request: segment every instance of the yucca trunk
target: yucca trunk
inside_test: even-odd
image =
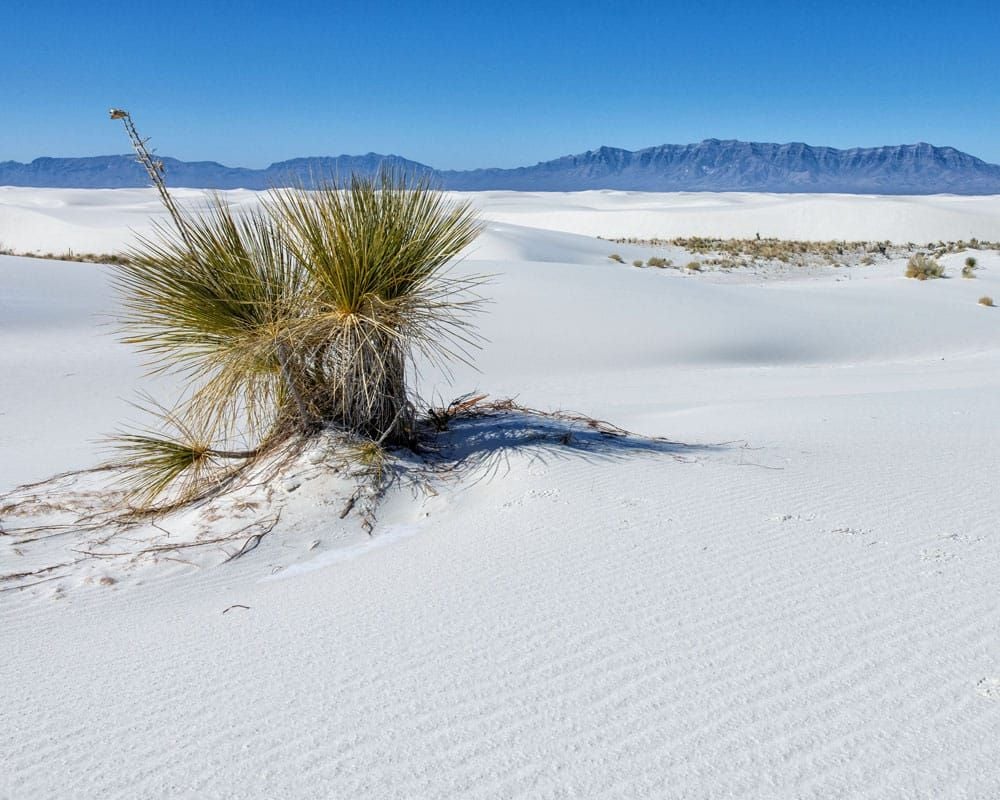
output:
[[[333,337],[334,364],[331,384],[333,389],[332,406],[329,411],[330,421],[344,428],[389,444],[405,444],[411,441],[413,428],[413,408],[406,388],[406,351],[397,338],[366,320],[343,326]]]

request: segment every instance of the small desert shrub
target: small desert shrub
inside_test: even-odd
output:
[[[924,280],[942,278],[944,274],[943,268],[937,260],[922,253],[917,253],[910,258],[907,264],[905,276],[919,280]]]
[[[983,296],[978,299],[978,304],[988,307],[994,307],[994,302],[992,296]]]
[[[685,267],[689,270],[698,272],[702,271],[702,265],[700,261],[695,260],[688,263]]]
[[[637,259],[632,262],[633,267],[641,268],[644,266],[644,262],[640,259]]]
[[[619,263],[625,264],[624,260],[621,255],[617,254],[618,253],[614,253],[610,255],[609,254],[608,258]]]
[[[975,272],[978,267],[978,263],[976,259],[971,256],[967,258],[966,257],[962,271],[962,277],[970,279],[975,277]]]
[[[669,266],[673,263],[670,260],[659,257],[654,257],[647,259],[647,265],[650,267],[660,268],[664,268]]]

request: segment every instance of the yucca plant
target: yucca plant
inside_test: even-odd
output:
[[[300,188],[273,190],[261,206],[237,215],[219,195],[201,213],[187,213],[168,203],[174,227],[161,226],[131,249],[126,263],[115,266],[115,284],[123,299],[125,340],[149,355],[151,372],[177,371],[187,379],[187,391],[176,409],[153,408],[160,430],[133,432],[118,438],[115,446],[126,455],[126,486],[147,506],[171,492],[170,505],[199,496],[263,455],[330,427],[382,446],[412,443],[415,435],[414,405],[410,382],[417,353],[437,364],[467,357],[478,340],[467,315],[482,301],[473,293],[481,278],[456,278],[446,274],[447,265],[477,237],[481,227],[468,204],[453,203],[423,180],[416,183],[384,170],[376,179],[355,176],[342,188],[331,182],[313,191]]]

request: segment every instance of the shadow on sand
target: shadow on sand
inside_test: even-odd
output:
[[[680,462],[695,461],[699,455],[728,450],[744,443],[689,444],[660,437],[642,436],[600,420],[567,412],[543,412],[505,401],[488,405],[477,404],[446,418],[438,431],[422,448],[423,468],[435,473],[451,473],[465,481],[475,482],[501,477],[510,470],[510,458],[515,455],[527,455],[531,461],[547,464],[551,461],[580,459],[591,462],[621,461],[637,457],[667,457]]]

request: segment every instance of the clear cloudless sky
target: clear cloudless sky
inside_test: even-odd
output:
[[[254,167],[297,156],[393,152],[443,169],[522,165],[607,145],[630,148],[724,138],[851,147],[923,142],[957,147],[989,161],[1000,162],[1000,1],[825,1],[547,2],[543,0],[384,2],[380,0],[253,2],[170,0],[163,2],[7,0],[0,4],[0,161],[128,152],[121,126],[106,120],[108,106],[125,107],[162,155]]]

